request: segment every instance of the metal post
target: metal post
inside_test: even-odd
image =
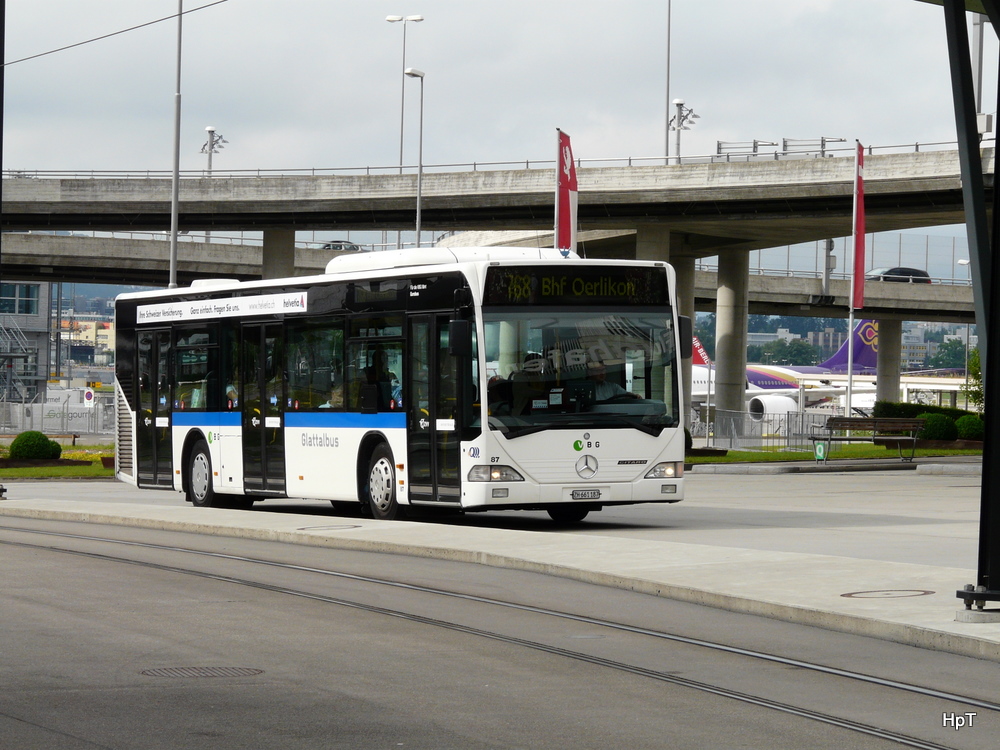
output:
[[[969,243],[970,258],[986,407],[982,469],[980,526],[977,582],[956,593],[969,610],[974,605],[982,611],[987,601],[1000,601],[1000,504],[992,487],[997,468],[995,457],[1000,438],[1000,346],[987,345],[989,332],[1000,328],[1000,305],[994,303],[1000,293],[1000,280],[991,256],[1000,243],[995,231],[991,248],[987,219],[975,101],[964,0],[943,0],[962,181],[962,189]],[[996,209],[1000,196],[994,194],[994,229],[997,225]]]
[[[406,76],[420,79],[420,98],[418,140],[418,166],[416,200],[416,247],[421,248],[421,220],[422,198],[422,167],[423,163],[422,156],[423,132],[424,92],[424,79],[425,75],[422,71],[412,68],[407,68],[404,72]]]
[[[179,222],[179,171],[180,149],[181,105],[181,65],[183,0],[178,0],[177,30],[176,77],[174,116],[173,172],[172,176],[169,277],[168,288],[177,288],[177,258],[178,254],[177,241]]]
[[[684,99],[675,99],[673,103],[676,109],[674,121],[675,139],[675,147],[676,163],[680,165],[680,147],[681,131],[683,124],[683,111]]]
[[[408,22],[420,22],[425,19],[419,15],[405,16],[390,15],[385,20],[391,23],[402,22],[403,26],[402,46],[401,83],[401,104],[399,150],[399,175],[403,173],[405,105],[406,73],[406,28]],[[396,244],[396,249],[402,249],[401,231],[397,231]]]
[[[666,111],[665,144],[665,164],[669,164],[670,148],[670,121],[671,117],[670,110],[671,105],[670,92],[670,69],[671,47],[671,0],[668,0],[667,4],[666,49]]]

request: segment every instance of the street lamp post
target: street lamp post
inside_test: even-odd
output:
[[[675,155],[677,164],[681,164],[680,149],[680,130],[690,130],[686,123],[701,117],[694,112],[692,108],[684,107],[684,99],[676,99],[672,101],[677,113],[670,121],[670,129],[675,131]]]
[[[420,15],[403,16],[397,15],[391,15],[386,17],[386,21],[392,23],[402,22],[403,26],[402,49],[402,63],[401,68],[404,74],[401,79],[401,103],[399,153],[399,173],[402,174],[403,170],[403,154],[404,132],[405,108],[406,58],[406,26],[408,22],[421,22],[425,19]],[[397,232],[397,249],[401,248],[401,232]]]
[[[424,72],[413,68],[408,68],[403,72],[406,76],[419,79],[420,83],[419,129],[418,139],[419,143],[418,148],[418,166],[416,200],[416,244],[417,248],[421,248],[421,214],[422,192],[422,166],[423,122],[424,100]]]
[[[212,156],[224,147],[222,144],[228,143],[220,133],[217,137],[215,127],[210,125],[205,128],[208,134],[208,141],[202,146],[201,153],[207,154],[207,177],[212,178]],[[211,231],[205,231],[205,238],[206,242],[210,242]]]
[[[671,29],[671,0],[667,1],[666,46],[666,68],[665,72],[666,84],[666,116],[665,153],[665,164],[669,164],[670,150],[670,126],[671,120],[670,109],[671,105],[670,94]]]
[[[180,150],[181,108],[181,68],[183,0],[178,0],[177,27],[176,78],[174,117],[173,159],[170,219],[171,217],[169,257],[169,273],[168,288],[177,288],[177,275],[178,253],[177,239],[179,224],[179,172]]]

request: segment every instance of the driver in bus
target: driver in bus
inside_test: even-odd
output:
[[[595,399],[598,401],[606,401],[614,398],[621,397],[640,398],[639,394],[634,393],[627,390],[616,383],[607,381],[607,372],[606,367],[602,360],[594,361],[588,363],[588,376],[595,384]]]

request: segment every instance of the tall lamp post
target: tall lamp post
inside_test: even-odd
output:
[[[421,22],[425,19],[420,15],[403,16],[397,15],[391,15],[386,17],[386,21],[390,23],[395,23],[400,22],[403,24],[402,51],[402,63],[401,68],[404,74],[401,78],[401,103],[399,153],[399,173],[402,174],[403,170],[403,154],[404,132],[405,108],[406,58],[406,26],[408,22]],[[401,232],[397,232],[397,249],[401,248]]]
[[[419,79],[420,85],[419,131],[417,187],[416,200],[416,244],[417,248],[421,248],[421,214],[422,192],[422,156],[423,134],[424,88],[424,72],[413,68],[406,68],[404,74],[409,77]]]
[[[224,147],[222,144],[228,143],[220,133],[217,137],[215,127],[210,125],[205,128],[208,134],[208,141],[202,146],[201,153],[207,154],[207,177],[211,179],[212,173],[212,157],[214,153],[218,153]],[[206,230],[205,235],[206,242],[210,241],[211,232]]]
[[[179,224],[179,172],[180,150],[181,108],[181,68],[183,0],[178,0],[177,27],[176,78],[174,117],[173,162],[172,170],[170,247],[168,288],[177,288],[177,275],[178,253],[177,239]]]
[[[686,124],[701,117],[689,107],[684,107],[684,99],[676,99],[672,101],[677,113],[670,121],[670,129],[675,131],[675,151],[677,165],[681,163],[680,148],[680,131],[690,129]]]
[[[665,73],[666,83],[666,121],[665,148],[665,164],[669,164],[670,150],[670,131],[671,115],[670,110],[671,106],[670,91],[670,72],[671,50],[671,9],[672,1],[668,0],[667,5],[666,44],[666,69]]]

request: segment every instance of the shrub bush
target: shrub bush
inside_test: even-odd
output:
[[[974,413],[966,410],[925,404],[911,403],[900,403],[884,401],[875,401],[872,416],[877,417],[912,418],[925,416],[927,414],[943,414],[954,420],[966,415]]]
[[[957,429],[958,438],[968,440],[983,440],[985,427],[983,421],[978,415],[968,414],[958,419],[955,424]]]
[[[57,459],[61,456],[62,447],[59,443],[46,437],[43,433],[36,431],[27,431],[20,434],[12,441],[8,455],[12,459]]]
[[[918,417],[926,420],[925,424],[921,431],[917,434],[918,439],[929,440],[940,440],[944,441],[955,440],[959,434],[954,421],[946,415],[929,413],[923,413]]]

